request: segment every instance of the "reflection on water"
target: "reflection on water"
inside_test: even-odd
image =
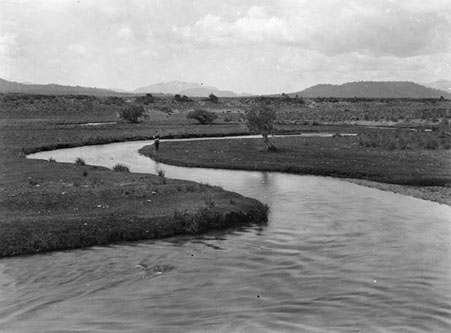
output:
[[[230,231],[219,231],[196,237],[182,237],[25,257],[0,260],[0,332],[57,332],[61,331],[96,332],[282,332],[448,332],[451,327],[451,207],[327,178],[269,173],[179,168],[160,165],[168,177],[191,179],[220,185],[266,202],[272,207],[268,226],[250,226]],[[135,154],[140,143],[90,147],[86,150],[51,154],[55,159],[73,161],[80,155],[89,163],[111,165],[123,163],[140,172],[154,172],[156,165],[148,159]]]

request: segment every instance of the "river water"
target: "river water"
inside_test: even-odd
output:
[[[132,171],[155,173],[157,169],[163,169],[167,177],[190,179],[220,186],[263,201],[271,207],[268,224],[225,231],[218,231],[199,236],[182,237],[6,259],[0,260],[0,332],[449,332],[451,328],[451,207],[365,187],[330,178],[272,173],[180,168],[159,164],[137,154],[137,149],[147,143],[142,141],[62,150],[35,154],[32,158],[54,158],[58,161],[74,162],[80,156],[89,164],[112,166],[118,163],[129,165]]]

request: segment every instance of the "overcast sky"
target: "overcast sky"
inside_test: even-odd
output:
[[[156,82],[177,80],[201,83],[235,91],[261,94],[265,93],[298,91],[318,83],[339,83],[362,80],[401,80],[420,82],[430,82],[440,79],[451,79],[451,0],[223,0],[29,0],[0,0],[0,78],[18,82],[52,83],[133,90]]]

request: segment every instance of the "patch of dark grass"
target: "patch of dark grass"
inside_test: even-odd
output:
[[[201,233],[207,230],[222,228],[251,223],[263,223],[267,222],[267,217],[269,209],[268,205],[259,204],[252,210],[246,213],[242,212],[232,212],[225,215],[220,212],[211,202],[207,202],[205,206],[193,211],[194,210],[175,210],[172,217],[176,224],[180,228],[182,233],[193,234]]]
[[[197,184],[191,183],[193,184],[190,184],[186,186],[185,187],[185,191],[190,192],[195,192],[199,189],[199,185]]]
[[[386,130],[382,131],[381,130],[376,132],[362,133],[357,136],[357,139],[360,145],[367,147],[380,148],[388,150],[424,149],[430,150],[445,149],[450,149],[451,145],[451,135],[447,135],[447,133],[437,130],[428,132],[424,131],[399,130],[393,131]]]

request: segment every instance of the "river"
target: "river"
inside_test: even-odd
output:
[[[156,163],[148,158],[138,155],[137,150],[148,142],[141,141],[75,148],[35,154],[31,158],[53,158],[61,162],[73,162],[80,156],[88,163],[110,167],[118,163],[127,164],[132,171],[155,173],[157,169],[163,169],[167,177],[188,179],[220,186],[260,200],[268,204],[271,210],[267,225],[212,232],[200,236],[180,237],[30,256],[0,259],[0,332],[433,332],[449,332],[451,328],[451,207],[410,197],[360,186],[331,178],[272,173],[173,167]]]

